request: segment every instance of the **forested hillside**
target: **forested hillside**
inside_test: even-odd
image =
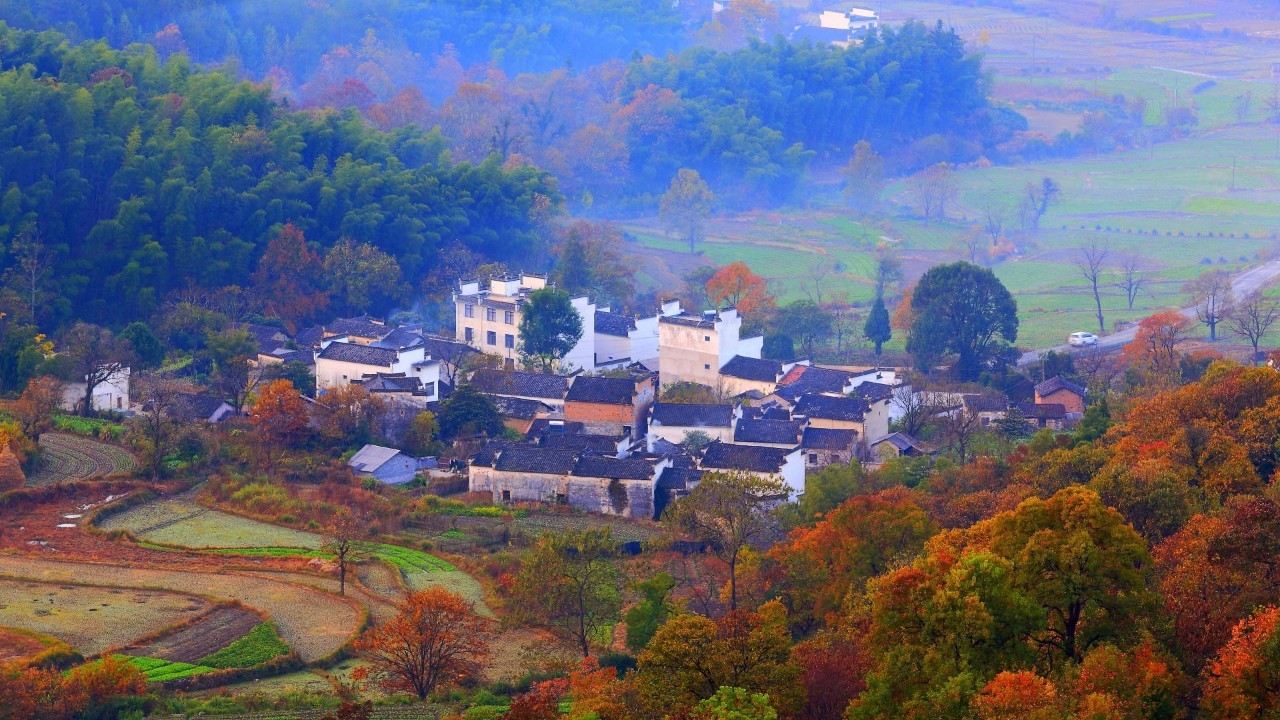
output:
[[[148,45],[115,52],[102,43],[73,46],[54,33],[36,34],[0,26],[0,237],[5,267],[15,264],[14,243],[43,246],[47,272],[39,273],[37,319],[42,327],[54,328],[72,317],[116,325],[147,316],[168,293],[189,283],[209,288],[246,284],[268,239],[284,224],[292,222],[322,249],[345,237],[372,244],[394,257],[413,283],[433,266],[442,247],[455,242],[496,260],[523,256],[531,247],[539,214],[551,212],[559,200],[553,181],[543,172],[521,163],[503,166],[497,158],[475,165],[451,163],[441,136],[408,127],[389,134],[372,129],[353,111],[294,112],[277,104],[266,87],[242,82],[222,72],[196,70],[181,53],[164,60]]]

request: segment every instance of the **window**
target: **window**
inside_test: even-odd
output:
[[[710,370],[711,367],[710,364],[704,364],[704,369],[709,370]]]
[[[568,504],[567,496],[566,494],[556,493],[556,503],[564,505],[564,504]]]
[[[510,334],[506,334],[504,337],[504,346],[509,349],[513,349],[515,346],[514,339],[515,341],[514,335]]]
[[[424,384],[424,388],[425,392],[428,397],[434,397],[436,394],[436,382],[428,382]]]
[[[503,323],[510,325],[514,324],[514,315],[513,311],[505,311]]]
[[[511,492],[508,490],[502,490],[502,502],[509,502],[511,499]]]
[[[486,308],[485,314],[486,314],[485,320],[491,322],[496,321],[496,310],[492,308]]]
[[[818,457],[816,453],[809,453],[809,463],[812,465],[816,465],[818,461]]]
[[[469,304],[464,306],[464,318],[474,318],[474,306]]]
[[[706,342],[710,342],[711,339],[709,335],[705,335],[707,336],[704,336],[704,341]]]
[[[472,328],[468,327],[464,329],[464,335],[465,341],[469,343],[474,341],[474,332]]]
[[[496,332],[492,331],[487,331],[486,336],[486,341],[488,345],[497,345],[497,337]]]
[[[116,399],[117,403],[116,407],[118,408],[116,409],[122,409],[122,406],[123,398],[118,396]]]

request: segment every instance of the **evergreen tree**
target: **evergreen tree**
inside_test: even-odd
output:
[[[875,344],[875,355],[880,356],[883,344],[892,338],[892,329],[890,323],[889,315],[882,296],[877,296],[874,304],[863,329],[864,337]]]

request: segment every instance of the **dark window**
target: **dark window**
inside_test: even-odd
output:
[[[556,493],[556,504],[567,504],[568,502],[566,494]]]
[[[509,325],[514,324],[514,313],[511,311],[504,311],[504,323]]]
[[[510,349],[514,348],[514,336],[511,334],[506,334],[504,338],[504,346]]]
[[[496,321],[496,310],[492,308],[486,308],[486,321]]]
[[[709,365],[711,364],[704,364],[704,369],[709,370],[711,366]]]
[[[424,384],[424,388],[425,392],[428,397],[436,395],[436,382],[429,382]]]
[[[708,336],[704,336],[704,341],[709,342],[710,342],[711,339],[709,335]]]
[[[810,464],[816,465],[818,461],[818,457],[816,453],[811,453],[809,456],[809,460]]]
[[[509,490],[502,490],[502,502],[509,502],[511,499],[511,494]]]
[[[464,306],[464,317],[469,318],[474,318],[474,306],[469,304]]]
[[[486,340],[487,344],[492,345],[497,345],[497,337],[496,332],[492,331],[488,331],[486,335]]]
[[[467,342],[472,342],[474,339],[474,332],[472,328],[469,327],[464,329],[464,337]]]

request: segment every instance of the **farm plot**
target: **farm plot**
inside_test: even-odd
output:
[[[253,629],[262,623],[262,618],[250,611],[235,607],[219,607],[196,623],[178,629],[146,644],[131,646],[121,651],[125,655],[153,658],[170,661],[198,664],[200,659],[217,652],[249,634]]]
[[[28,478],[28,485],[39,486],[112,474],[133,472],[137,465],[133,456],[119,447],[71,434],[48,432],[41,435],[39,444],[40,456],[36,469]]]
[[[235,599],[249,607],[261,610],[273,619],[283,640],[296,651],[304,662],[315,661],[337,652],[357,630],[361,621],[361,610],[355,602],[308,586],[247,573],[190,571],[125,567],[79,562],[63,562],[0,554],[0,574],[47,582],[80,582],[185,591],[218,598]],[[143,633],[136,633],[106,645],[125,645]]]
[[[162,498],[137,506],[107,518],[100,524],[104,530],[127,529],[139,537],[153,542],[195,548],[299,548],[317,550],[323,545],[323,539],[320,535],[277,526],[203,507],[193,501],[177,498]]]
[[[58,637],[83,654],[95,654],[112,647],[128,645],[138,638],[158,631],[167,626],[207,611],[211,604],[205,599],[177,592],[146,589],[56,584],[0,578],[0,614],[7,625]],[[56,579],[62,581],[78,580],[118,583],[120,573],[103,573],[104,577],[91,578],[68,573]],[[0,570],[6,574],[14,574],[12,566]],[[5,557],[6,562],[21,559]]]

